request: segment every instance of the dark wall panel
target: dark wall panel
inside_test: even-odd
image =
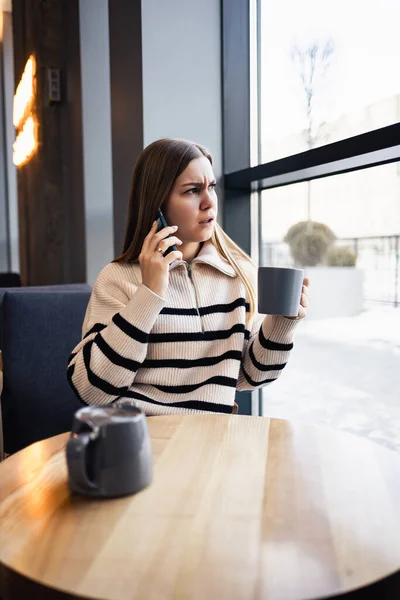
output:
[[[249,57],[249,0],[222,0],[222,49],[223,71],[223,128],[224,174],[245,168],[250,166],[250,80]]]
[[[13,32],[15,79],[17,86],[30,53],[35,55],[37,66],[37,89],[34,111],[38,126],[38,150],[25,165],[18,167],[18,202],[21,276],[24,284],[39,285],[85,281],[82,157],[79,39],[79,11],[78,0],[13,0]],[[62,88],[62,102],[50,105],[48,98],[47,67],[60,69]]]
[[[223,94],[223,156],[224,174],[250,166],[250,81],[249,58],[249,0],[222,0],[222,40],[223,80],[222,84]],[[224,228],[228,235],[245,251],[250,255],[250,194],[244,191],[229,190],[225,185],[224,222]],[[241,392],[236,395],[240,414],[251,414],[251,392]]]
[[[63,0],[62,7],[62,23],[64,34],[64,43],[62,47],[62,69],[63,101],[62,136],[63,168],[63,184],[64,204],[67,208],[66,213],[67,218],[65,226],[68,243],[64,247],[64,261],[67,280],[71,282],[86,282],[85,247],[84,194],[83,171],[82,105],[79,18],[79,0]]]
[[[123,243],[131,177],[134,164],[143,147],[142,64],[141,17],[141,0],[111,0],[109,4],[110,79],[111,89],[111,117],[112,139],[113,182],[114,204],[114,239],[115,255],[121,253]]]

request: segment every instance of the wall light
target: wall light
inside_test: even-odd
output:
[[[19,127],[27,110],[31,108],[32,103],[34,99],[35,91],[36,64],[34,56],[31,56],[27,62],[18,87],[14,96],[13,109],[13,123],[16,128]]]
[[[26,120],[13,145],[13,161],[16,166],[21,166],[27,162],[35,151],[37,147],[37,142],[36,125],[33,116],[29,116]]]
[[[13,109],[13,121],[14,125],[17,130],[17,136],[13,146],[14,151],[13,156],[13,161],[16,166],[22,165],[28,161],[35,151],[38,145],[37,138],[37,122],[33,113],[36,91],[36,62],[33,54],[28,60],[14,96]]]

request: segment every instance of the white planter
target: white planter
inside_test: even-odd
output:
[[[364,275],[363,271],[354,267],[340,267],[318,266],[316,267],[304,267],[305,274],[310,280],[310,294],[311,300],[307,315],[307,319],[317,319],[354,316],[360,313],[363,308],[363,291]]]

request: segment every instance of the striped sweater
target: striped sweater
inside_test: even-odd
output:
[[[276,380],[287,362],[297,321],[281,317],[256,314],[250,326],[246,328],[246,312],[248,308],[244,285],[230,264],[221,257],[212,243],[208,240],[190,266],[184,261],[175,261],[170,266],[168,291],[164,300],[142,283],[139,264],[110,263],[100,273],[94,285],[83,324],[82,339],[70,356],[68,368],[68,379],[77,396],[86,404],[94,405],[119,404],[131,399],[148,415],[211,411],[231,414],[234,405],[235,391],[250,390],[262,387]],[[254,283],[256,278],[256,269],[243,260],[239,259]]]

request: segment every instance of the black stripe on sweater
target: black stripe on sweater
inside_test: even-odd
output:
[[[67,379],[73,389],[75,393],[77,393],[75,388],[72,382],[72,377],[74,372],[75,366],[76,365],[71,365],[73,366],[68,367],[67,372]]]
[[[69,384],[77,398],[84,404],[86,405],[86,404],[81,397],[78,391],[73,383],[72,379],[75,367],[75,365],[71,365],[67,370],[67,379]]]
[[[111,384],[105,380],[99,377],[91,370],[90,366],[91,348],[94,340],[92,340],[86,344],[83,349],[83,354],[84,362],[86,369],[88,380],[91,385],[99,389],[108,395],[120,397],[127,394],[128,390],[128,386],[121,387],[117,387]]]
[[[293,346],[293,343],[286,344],[274,342],[266,338],[265,337],[263,332],[262,327],[260,327],[259,334],[259,340],[262,346],[267,349],[269,350],[284,351],[288,351],[292,350]]]
[[[112,363],[116,365],[124,368],[133,372],[135,372],[141,367],[142,363],[138,361],[124,357],[117,353],[104,339],[101,334],[97,334],[97,336],[93,340],[102,352]]]
[[[127,335],[131,338],[137,341],[145,344],[148,343],[149,338],[149,334],[139,329],[130,323],[125,319],[117,312],[113,317],[112,321]]]
[[[231,303],[225,304],[221,304],[211,305],[204,307],[199,307],[198,311],[193,308],[185,308],[165,307],[161,310],[161,314],[175,315],[180,316],[198,316],[199,313],[201,317],[202,316],[217,313],[227,313],[231,312],[237,308],[241,306],[245,306],[247,312],[249,309],[249,304],[245,302],[245,298],[239,298]]]
[[[231,360],[229,359],[240,361],[242,356],[240,351],[233,351],[233,350],[214,357],[205,357],[198,359],[174,359],[176,358],[157,360],[145,360],[142,365],[143,368],[183,368],[183,369],[195,367],[204,367],[216,365],[225,360]]]
[[[245,298],[239,298],[231,303],[225,304],[220,304],[212,305],[205,307],[200,307],[199,310],[200,315],[203,316],[208,314],[219,313],[227,313],[231,312],[237,308],[242,306],[246,306]]]
[[[113,401],[114,403],[122,397],[137,399],[162,406],[179,407],[191,409],[208,410],[206,411],[232,413],[232,407],[221,404],[216,404],[199,401],[186,401],[170,403],[158,402],[136,392],[131,391],[126,387],[116,387],[110,384],[93,373],[90,368],[90,348],[93,342],[92,340],[83,349],[84,360],[89,382],[95,387],[112,396],[117,396]],[[75,388],[73,388],[78,397],[80,397]],[[235,387],[236,385],[236,380],[232,380]],[[227,378],[219,378],[222,379],[229,379]]]
[[[228,405],[220,404],[197,400],[191,400],[169,403],[157,401],[147,397],[137,392],[129,392],[129,395],[125,396],[155,405],[167,407],[191,409],[230,414],[232,413],[233,407]]]
[[[70,363],[77,354],[78,353],[71,353],[68,359],[67,364],[69,365]]]
[[[277,379],[277,378],[268,379],[262,380],[258,382],[252,379],[251,378],[247,373],[244,368],[243,363],[242,365],[242,372],[246,380],[251,386],[255,388],[264,385],[268,383],[271,383]]]
[[[194,391],[204,386],[214,384],[226,387],[231,387],[235,388],[237,383],[237,379],[228,377],[220,376],[216,376],[208,379],[200,383],[196,384],[188,385],[173,386],[168,386],[152,385],[157,389],[166,393],[177,394],[185,393],[189,393]]]
[[[198,311],[194,308],[180,308],[164,307],[160,312],[160,314],[176,315],[181,316],[198,316]]]
[[[232,335],[236,333],[244,333],[245,329],[244,324],[237,324],[227,330],[208,331],[204,332],[174,333],[156,333],[158,334],[151,333],[148,340],[152,343],[177,342],[202,341],[212,341],[224,339],[228,339]]]
[[[106,328],[106,325],[101,323],[97,323],[84,335],[83,339],[94,333],[97,333],[101,331]]]
[[[254,341],[253,341],[249,349],[249,354],[251,361],[255,367],[261,371],[270,371],[274,370],[278,371],[283,369],[285,367],[287,363],[272,365],[266,365],[259,362],[257,360],[254,354],[253,347]]]

